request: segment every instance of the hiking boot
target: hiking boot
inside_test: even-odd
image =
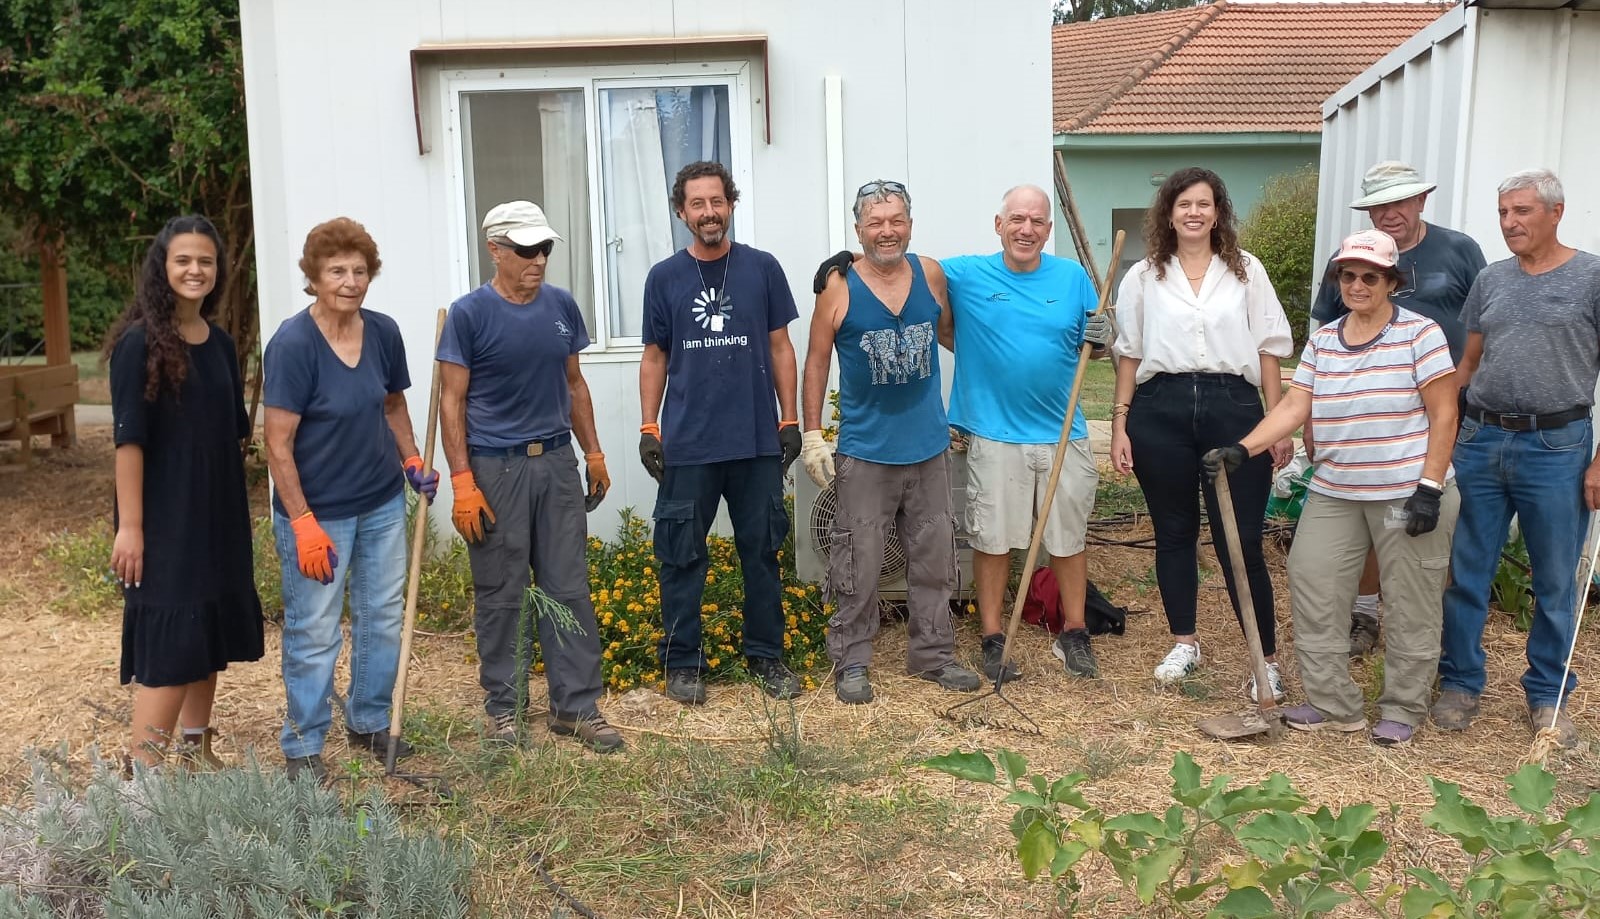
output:
[[[839,701],[846,704],[864,704],[872,701],[874,696],[867,667],[859,665],[853,665],[845,668],[836,679],[835,692]]]
[[[697,668],[681,668],[668,671],[665,694],[670,699],[686,705],[704,705],[707,698],[706,684],[703,676]]]
[[[1350,647],[1349,655],[1353,658],[1362,658],[1370,654],[1378,645],[1380,634],[1380,620],[1358,612],[1352,613],[1349,637]]]
[[[330,774],[321,754],[317,753],[307,756],[286,758],[286,774],[289,781],[294,782],[303,774],[309,774],[317,783],[326,786],[330,783]]]
[[[516,747],[520,745],[520,726],[517,714],[513,711],[500,713],[491,715],[492,726],[486,740],[491,743],[511,747]]]
[[[801,680],[778,658],[747,658],[747,671],[760,685],[763,691],[770,697],[776,700],[787,700],[795,698],[801,691]]]
[[[1005,638],[1003,634],[983,636],[981,643],[983,658],[983,674],[986,680],[993,683],[1001,680],[1000,668],[1005,648]],[[1003,680],[1008,682],[1021,680],[1023,676],[1014,661],[1007,661]]]
[[[981,681],[977,673],[956,663],[950,662],[936,670],[920,672],[916,674],[919,678],[936,683],[945,690],[964,692],[976,691],[981,686]]]
[[[370,752],[381,761],[386,761],[391,737],[390,732],[386,728],[375,732],[365,733],[347,730],[347,742],[352,749],[362,749]],[[398,738],[396,745],[396,760],[402,759],[414,753],[414,747],[402,738]]]
[[[1286,700],[1287,695],[1280,667],[1277,662],[1268,662],[1266,665],[1268,681],[1273,693],[1274,701],[1280,703]],[[1247,697],[1252,702],[1258,702],[1256,678],[1252,674],[1247,683]]]
[[[1180,682],[1196,671],[1202,660],[1202,655],[1197,643],[1191,644],[1178,642],[1154,670],[1154,677],[1157,684],[1163,687],[1169,687]]]
[[[1535,734],[1553,726],[1557,734],[1557,741],[1560,747],[1567,749],[1573,748],[1577,742],[1577,735],[1575,725],[1564,708],[1558,710],[1553,706],[1530,707],[1529,714],[1530,725]]]
[[[1444,730],[1455,731],[1466,730],[1479,713],[1479,698],[1475,695],[1457,690],[1442,690],[1431,710],[1431,719],[1436,726]]]
[[[173,750],[177,763],[184,768],[201,771],[217,771],[226,768],[227,764],[214,753],[212,747],[217,732],[214,728],[208,727],[198,735],[183,731]]]
[[[1066,673],[1085,678],[1098,678],[1098,664],[1090,644],[1090,637],[1087,629],[1077,628],[1062,632],[1052,645],[1052,652],[1056,658],[1062,662]]]
[[[1293,729],[1311,732],[1329,730],[1347,733],[1359,732],[1366,728],[1366,718],[1350,721],[1335,721],[1324,716],[1308,703],[1303,703],[1283,710],[1283,722]]]
[[[550,732],[563,736],[576,736],[585,746],[598,753],[607,754],[623,750],[627,746],[620,733],[606,721],[602,715],[597,712],[591,715],[572,718],[564,718],[553,715],[549,718],[548,724]]]
[[[1412,726],[1399,722],[1385,719],[1378,722],[1374,727],[1371,734],[1371,739],[1374,744],[1379,746],[1392,747],[1404,746],[1410,743],[1415,731]]]

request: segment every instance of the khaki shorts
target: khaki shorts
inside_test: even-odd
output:
[[[968,446],[965,522],[972,548],[986,554],[998,555],[1029,547],[1036,514],[1042,509],[1055,449],[1055,444],[1025,445],[999,442],[972,435]],[[1099,475],[1087,438],[1069,442],[1059,482],[1043,535],[1044,550],[1054,557],[1066,557],[1083,552],[1088,519],[1093,508]]]

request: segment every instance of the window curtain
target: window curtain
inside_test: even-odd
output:
[[[543,200],[539,202],[552,226],[564,239],[548,266],[550,283],[569,290],[583,312],[592,338],[597,332],[594,311],[596,307],[593,277],[593,250],[591,238],[583,96],[577,92],[539,93]]]
[[[650,267],[675,252],[669,196],[655,91],[650,89],[615,89],[602,92],[606,118],[602,146],[605,181],[606,247],[610,293],[612,334],[622,337],[640,337],[643,319],[642,290]]]

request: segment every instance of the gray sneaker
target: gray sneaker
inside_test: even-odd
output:
[[[520,719],[515,711],[499,713],[491,715],[491,727],[486,739],[490,743],[510,747],[516,747],[520,745]]]
[[[1095,678],[1099,675],[1097,661],[1091,647],[1089,633],[1085,628],[1066,630],[1060,634],[1052,646],[1053,655],[1063,663],[1065,671],[1069,674],[1086,678]]]
[[[1000,679],[1000,667],[1005,647],[1005,639],[1003,633],[982,637],[983,671],[984,678],[992,684]],[[1021,680],[1023,676],[1014,661],[1007,661],[1004,682],[1010,682]]]
[[[919,678],[937,683],[941,688],[952,691],[965,692],[976,691],[981,685],[981,680],[977,673],[956,663],[951,662],[936,670],[920,672],[916,674]]]
[[[703,676],[697,668],[680,668],[668,670],[665,694],[668,698],[686,705],[704,705],[707,698],[706,684]]]
[[[1442,690],[1431,710],[1431,717],[1434,724],[1443,730],[1458,731],[1466,730],[1479,713],[1479,700],[1478,696],[1457,690]]]
[[[1378,645],[1380,634],[1380,624],[1378,619],[1359,613],[1352,613],[1349,638],[1350,644],[1350,658],[1362,658],[1372,653]]]
[[[838,676],[835,687],[836,697],[845,704],[864,704],[872,701],[874,697],[866,666],[854,665],[845,668]]]
[[[1530,725],[1535,734],[1553,725],[1557,733],[1559,745],[1565,749],[1570,749],[1577,745],[1577,735],[1575,725],[1564,708],[1558,710],[1553,706],[1538,706],[1529,709]]]

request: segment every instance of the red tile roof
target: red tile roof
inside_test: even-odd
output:
[[[1217,0],[1204,6],[1055,26],[1052,33],[1054,130],[1078,134],[1159,134],[1163,133],[1320,132],[1323,100],[1451,7],[1443,3],[1243,3]]]

